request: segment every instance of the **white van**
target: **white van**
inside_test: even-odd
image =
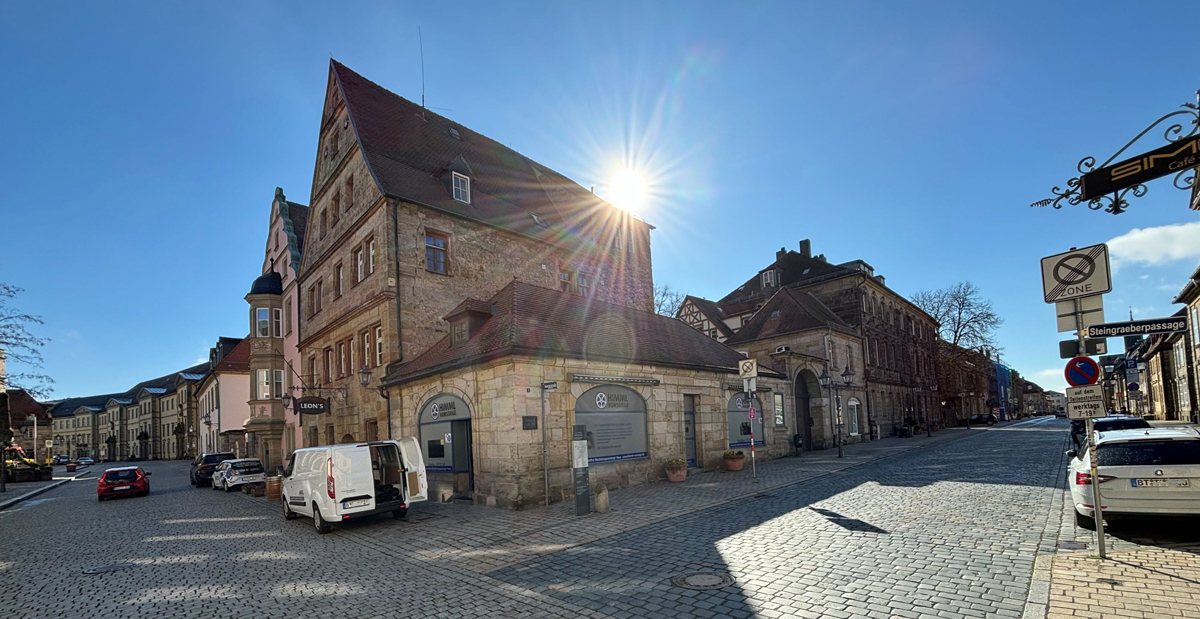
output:
[[[428,483],[419,443],[415,437],[407,437],[397,441],[382,441],[324,446],[295,450],[285,469],[282,487],[283,510],[285,519],[293,519],[302,515],[312,517],[317,533],[327,533],[331,523],[390,511],[397,518],[403,518],[410,504],[427,500]]]

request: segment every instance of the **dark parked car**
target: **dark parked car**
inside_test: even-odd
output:
[[[145,471],[140,467],[120,467],[106,470],[97,482],[97,495],[99,501],[118,496],[147,496],[150,491],[148,477],[151,473]]]
[[[219,452],[217,453],[202,453],[191,463],[190,479],[190,483],[196,487],[211,486],[213,473],[217,465],[226,460],[235,459],[235,454],[227,452]]]
[[[987,413],[985,414],[979,414],[971,415],[969,419],[969,424],[976,425],[992,425],[999,422],[998,416],[992,413]],[[968,425],[967,420],[960,420],[958,425]]]
[[[1144,429],[1153,427],[1147,421],[1140,417],[1114,415],[1093,420],[1095,432],[1107,432],[1119,430]],[[1086,420],[1071,420],[1071,441],[1076,450],[1082,451],[1086,446]]]

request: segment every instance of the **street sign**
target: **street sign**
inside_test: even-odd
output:
[[[47,448],[49,448],[53,447],[54,443],[55,442],[51,439],[52,440],[46,440],[43,445]]]
[[[1133,335],[1145,335],[1159,333],[1181,332],[1187,330],[1187,317],[1181,316],[1146,320],[1092,325],[1088,327],[1086,336],[1091,338],[1114,337]]]
[[[1067,408],[1067,416],[1071,419],[1081,419],[1096,418],[1105,416],[1103,390],[1099,384],[1080,387],[1066,388]]]
[[[1128,370],[1132,369],[1137,370],[1137,363],[1136,359],[1128,359],[1128,357],[1125,361],[1125,368]]]
[[[1084,201],[1171,174],[1176,174],[1200,164],[1200,134],[1183,140],[1177,141],[1115,164],[1097,169],[1083,175],[1080,180],[1080,200]]]
[[[1138,383],[1136,382],[1132,382],[1127,385],[1128,390],[1132,392],[1134,392],[1138,391],[1140,387]]]
[[[1098,379],[1100,374],[1100,370],[1097,364],[1093,360],[1088,357],[1076,357],[1069,362],[1066,367],[1064,373],[1067,381],[1071,386],[1076,387],[1091,385],[1095,383]]]
[[[758,371],[757,360],[753,359],[745,359],[739,362],[739,368],[740,376],[743,380],[758,377]]]
[[[1060,358],[1065,359],[1070,359],[1079,356],[1084,356],[1103,355],[1107,354],[1107,345],[1105,340],[1101,339],[1088,339],[1084,341],[1084,350],[1080,350],[1078,339],[1060,341]]]
[[[756,417],[756,411],[752,404],[751,405],[749,409],[749,418],[751,419],[755,419]]]
[[[1107,245],[1100,244],[1043,258],[1041,264],[1045,303],[1050,303],[1103,294],[1112,291]]]
[[[329,411],[329,403],[327,399],[315,396],[308,396],[294,400],[294,410],[298,413],[304,415],[315,415],[324,414]]]
[[[1058,332],[1071,332],[1104,322],[1103,295],[1094,295],[1071,300],[1057,302],[1055,306]],[[1083,325],[1077,324],[1077,313],[1081,317]],[[1078,303],[1078,312],[1075,304]]]

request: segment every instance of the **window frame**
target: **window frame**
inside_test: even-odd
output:
[[[432,230],[426,230],[424,233],[425,240],[424,241],[426,258],[425,263],[425,268],[426,272],[442,275],[449,275],[449,261],[450,235]],[[440,255],[441,260],[430,261],[431,251],[435,257]],[[439,264],[442,270],[437,270],[433,268],[433,264]],[[431,243],[431,241],[441,241],[440,246],[435,243]]]
[[[255,390],[254,399],[259,400],[271,399],[271,381],[270,370],[261,368],[256,370]]]
[[[331,346],[324,349],[324,356],[325,362],[324,373],[325,383],[328,384],[333,382],[333,374],[334,352]]]
[[[292,315],[293,305],[292,300],[290,297],[284,300],[284,336],[290,335],[292,331],[293,319]]]
[[[272,371],[273,377],[272,391],[274,400],[282,398],[284,390],[284,370],[280,369],[276,369]]]
[[[335,281],[335,298],[340,298],[344,293],[344,267],[343,263],[339,262],[334,265]]]
[[[281,308],[271,308],[272,322],[272,329],[273,337],[278,338],[283,338],[283,313]]]
[[[262,338],[270,338],[271,318],[269,307],[256,307],[254,314],[254,329],[255,337]]]
[[[460,202],[471,204],[471,177],[452,171],[452,181],[451,186],[453,199]],[[460,188],[459,181],[463,182],[464,186]],[[460,198],[460,192],[465,195]]]
[[[380,367],[383,363],[383,331],[382,326],[375,326],[375,367]]]

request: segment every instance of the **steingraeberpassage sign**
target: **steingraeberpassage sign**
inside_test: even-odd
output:
[[[1188,324],[1186,316],[1115,323],[1108,323],[1089,326],[1086,334],[1088,338],[1097,338],[1118,337],[1134,335],[1144,335],[1186,331]]]

